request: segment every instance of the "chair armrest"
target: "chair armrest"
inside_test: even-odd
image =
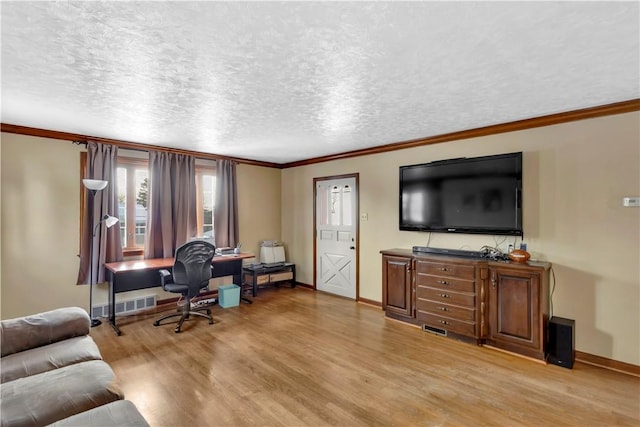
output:
[[[161,281],[161,285],[164,290],[166,279],[171,276],[171,273],[166,269],[162,269],[158,271],[160,276]]]
[[[0,321],[0,348],[2,357],[22,351],[46,345],[66,339],[90,334],[90,318],[86,311],[78,307],[66,307],[32,315]]]

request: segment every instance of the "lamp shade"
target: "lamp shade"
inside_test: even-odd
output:
[[[108,185],[108,181],[91,179],[83,179],[82,181],[85,187],[90,190],[95,191],[99,191],[104,189]]]
[[[103,220],[107,228],[109,228],[119,222],[119,219],[115,217],[109,215],[105,215],[103,218]]]

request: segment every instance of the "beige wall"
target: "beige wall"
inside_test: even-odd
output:
[[[279,169],[252,166],[241,164],[237,166],[238,192],[238,208],[241,214],[239,227],[240,231],[240,240],[242,252],[250,252],[256,254],[256,258],[249,261],[258,263],[259,253],[259,243],[263,240],[279,240],[281,235],[281,187],[280,183],[281,173]]]
[[[2,318],[9,318],[70,305],[88,308],[88,286],[76,286],[78,266],[80,171],[79,163],[80,153],[85,148],[65,141],[2,133],[0,144],[1,174],[1,220],[0,305]],[[259,240],[280,238],[280,170],[239,164],[237,172],[240,220],[240,239],[244,252],[258,253]],[[159,287],[117,295],[118,300],[153,294],[160,298],[175,297],[175,295],[164,293]],[[94,304],[107,302],[107,285],[101,284],[95,287]],[[231,283],[229,278],[215,281]]]
[[[398,231],[398,166],[465,156],[469,157],[518,151],[524,151],[523,204],[524,239],[534,259],[551,261],[556,280],[553,296],[553,315],[576,319],[576,350],[640,366],[640,208],[622,208],[622,197],[640,195],[640,114],[636,112],[509,133],[328,162],[282,170],[282,238],[288,245],[292,260],[296,263],[298,281],[313,284],[313,178],[350,173],[360,173],[360,213],[368,213],[368,221],[360,221],[360,297],[381,302],[381,250],[389,248],[410,248],[414,245],[427,245],[428,233]],[[492,236],[432,234],[430,244],[434,247],[477,249],[486,244],[496,245]]]
[[[368,221],[360,222],[360,297],[381,301],[381,249],[427,244],[427,233],[397,231],[398,166],[455,157],[493,154],[516,151],[524,151],[524,237],[534,258],[553,262],[557,285],[553,294],[554,315],[576,319],[577,350],[640,366],[640,208],[622,208],[621,199],[626,196],[640,196],[640,113],[636,112],[504,134],[428,146],[283,170],[243,165],[238,166],[239,203],[242,250],[257,252],[260,239],[281,239],[286,243],[288,257],[297,264],[298,281],[313,284],[313,214],[312,210],[313,178],[348,173],[360,173],[360,213],[368,213]],[[2,319],[67,305],[88,306],[87,286],[76,286],[80,179],[78,163],[80,148],[66,142],[3,133],[0,145],[1,173],[1,270],[0,294]],[[492,237],[432,233],[430,246],[476,249],[485,244],[495,244]],[[105,286],[101,285],[95,300],[106,299]]]

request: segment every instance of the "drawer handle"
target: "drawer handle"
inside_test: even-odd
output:
[[[449,270],[445,267],[440,267],[439,270],[442,271],[447,271]]]
[[[439,294],[439,296],[441,296],[443,298],[449,298],[451,297],[447,294],[443,293],[444,294]]]
[[[440,323],[445,325],[449,325],[450,323],[447,321],[443,320],[439,320]]]
[[[448,285],[449,283],[445,280],[438,280],[437,283],[444,285]]]
[[[439,310],[447,312],[445,311],[449,311],[448,308],[444,307],[439,307],[438,306]]]

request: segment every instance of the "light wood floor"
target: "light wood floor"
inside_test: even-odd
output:
[[[152,426],[551,426],[640,426],[640,378],[579,363],[571,370],[426,333],[417,328],[384,318],[381,309],[305,289],[274,288],[262,291],[253,304],[225,309],[214,307],[214,326],[203,319],[190,320],[179,334],[174,334],[172,325],[153,327],[155,313],[123,318],[119,322],[124,334],[118,338],[107,323],[93,329],[91,334],[99,345],[104,358],[113,368],[127,399],[132,400]]]

